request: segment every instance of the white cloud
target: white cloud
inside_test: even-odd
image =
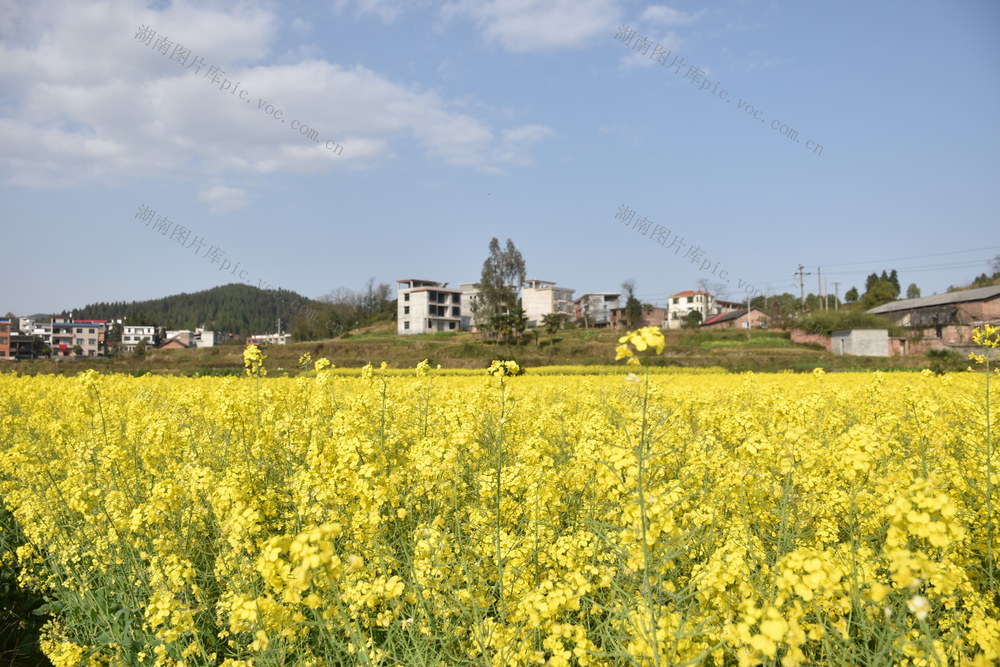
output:
[[[690,25],[698,21],[708,12],[704,9],[698,12],[693,14],[674,9],[664,5],[651,5],[645,9],[641,17],[643,21],[659,25],[670,27]]]
[[[534,144],[555,135],[550,128],[539,125],[527,125],[502,131],[502,142],[493,153],[499,162],[524,165],[531,163],[530,150]]]
[[[646,36],[648,40],[654,44],[670,50],[667,63],[669,65],[673,57],[679,55],[683,45],[683,40],[678,34],[672,31],[669,31],[661,37]],[[650,57],[651,50],[644,55],[631,48],[626,54],[622,56],[622,62],[625,66],[632,67],[660,67],[660,65]]]
[[[528,52],[580,47],[598,35],[612,34],[619,16],[619,0],[458,0],[444,5],[441,15],[446,19],[462,17],[472,20],[482,32],[486,40],[495,43],[512,52]]]
[[[254,198],[245,190],[223,186],[212,186],[198,193],[198,200],[208,205],[210,212],[217,214],[232,212],[246,207]]]
[[[369,15],[375,16],[387,23],[391,23],[400,15],[403,5],[402,0],[336,0],[334,4],[334,10],[341,12],[353,6],[356,15],[360,16]]]
[[[397,82],[362,66],[348,67],[305,55],[271,55],[278,18],[248,4],[237,3],[231,11],[195,8],[180,0],[161,12],[149,10],[135,0],[107,0],[103,2],[19,4],[17,15],[0,20],[0,31],[17,25],[18,30],[0,44],[0,182],[35,188],[63,187],[96,182],[112,185],[149,177],[189,178],[197,174],[299,172],[368,167],[394,158],[393,144],[414,141],[428,156],[445,164],[491,171],[526,162],[524,149],[513,149],[505,130],[477,117],[465,99],[446,99],[434,92]],[[190,49],[205,62],[199,74],[135,39],[140,22]],[[220,66],[237,96],[204,76],[210,66]],[[317,132],[312,140],[290,127],[295,120]],[[339,155],[325,148],[327,139],[343,145]],[[267,115],[261,101],[279,111]]]

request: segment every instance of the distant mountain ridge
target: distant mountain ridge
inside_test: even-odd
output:
[[[143,325],[154,325],[168,329],[193,329],[201,325],[211,330],[235,333],[242,336],[276,332],[280,317],[283,332],[289,330],[293,316],[301,315],[303,306],[319,309],[323,304],[292,291],[282,289],[264,290],[244,284],[233,283],[193,293],[183,293],[150,300],[126,302],[99,302],[76,309],[64,311],[64,315],[72,314],[75,319],[98,319],[111,320],[126,317],[128,324]]]

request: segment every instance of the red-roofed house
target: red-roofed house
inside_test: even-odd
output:
[[[746,309],[741,309],[712,316],[702,324],[702,327],[723,328],[766,328],[768,325],[768,319],[766,314],[758,308],[750,308],[749,315]]]
[[[703,290],[688,290],[671,295],[668,299],[668,316],[665,324],[666,328],[674,329],[679,328],[685,323],[690,313],[696,311],[702,314],[702,323],[716,315],[735,311],[741,307],[740,303],[721,300],[717,300],[711,293]]]

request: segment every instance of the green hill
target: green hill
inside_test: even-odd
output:
[[[311,309],[318,312],[327,306],[289,290],[264,290],[248,285],[234,283],[194,293],[184,293],[145,301],[97,303],[70,311],[76,319],[118,319],[126,316],[130,324],[149,324],[171,329],[193,329],[201,325],[213,330],[236,333],[242,336],[276,331],[277,321],[281,317],[283,330],[289,331],[293,317],[300,317]]]

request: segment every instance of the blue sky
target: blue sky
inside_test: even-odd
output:
[[[285,287],[316,298],[339,287],[417,277],[458,283],[477,280],[491,237],[512,238],[526,260],[528,275],[584,291],[618,291],[623,280],[633,279],[642,300],[662,304],[670,293],[723,282],[726,297],[739,301],[745,289],[799,292],[795,270],[805,264],[807,291],[817,292],[817,266],[841,295],[871,272],[897,268],[904,286],[915,281],[928,296],[990,270],[989,259],[1000,253],[1000,3],[722,1],[657,4],[619,0],[386,0],[179,2],[0,0],[0,215],[6,279],[0,310],[20,315],[62,310],[92,302],[147,299],[234,282]],[[616,218],[624,206],[651,224],[646,234]],[[135,218],[141,206],[155,211],[165,235]],[[678,246],[650,239],[657,224]],[[142,26],[156,32],[148,45],[136,37]],[[618,35],[623,24],[637,33],[629,44]],[[199,60],[200,70],[171,59]]]

